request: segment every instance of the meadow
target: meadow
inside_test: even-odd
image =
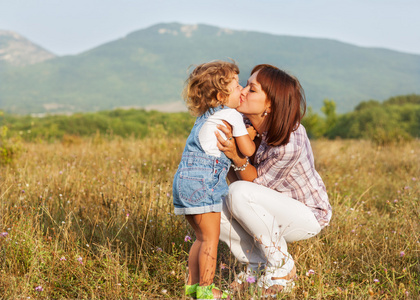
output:
[[[141,139],[115,137],[111,139],[98,135],[90,138],[72,138],[57,142],[22,142],[20,156],[7,164],[0,165],[0,298],[9,299],[183,299],[182,292],[186,280],[188,252],[194,238],[192,230],[182,217],[173,215],[172,194],[172,178],[180,159],[185,139],[163,136]],[[298,277],[292,293],[278,295],[278,299],[420,299],[420,141],[416,139],[404,143],[382,146],[363,140],[319,140],[312,141],[317,169],[326,184],[333,210],[332,222],[320,235],[308,240],[290,244],[290,252],[296,260]],[[226,288],[240,268],[226,246],[220,243],[216,283]],[[259,290],[252,287],[244,293],[235,295],[235,299],[258,299]]]

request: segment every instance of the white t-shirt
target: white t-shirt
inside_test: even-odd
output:
[[[221,133],[222,137],[226,138],[223,132],[217,129],[216,125],[224,125],[223,120],[229,123],[232,127],[233,138],[234,137],[242,136],[248,134],[245,124],[244,124],[242,115],[234,109],[228,108],[220,110],[210,116],[202,127],[199,133],[199,140],[202,147],[206,154],[217,157],[220,157],[221,153],[217,146],[217,139],[215,133],[216,129]]]

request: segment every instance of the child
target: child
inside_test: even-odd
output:
[[[240,105],[241,87],[238,81],[239,70],[236,64],[222,61],[214,61],[197,66],[188,78],[183,94],[189,109],[197,118],[189,136],[173,183],[173,194],[175,210],[175,214],[185,215],[187,220],[193,228],[197,239],[191,247],[188,260],[189,274],[185,292],[187,296],[197,297],[199,299],[223,299],[229,296],[214,286],[213,281],[216,267],[217,249],[219,239],[222,198],[228,194],[228,186],[226,180],[226,176],[231,164],[230,160],[218,149],[215,133],[217,124],[223,124],[222,119],[232,126],[236,143],[241,153],[246,156],[252,156],[255,150],[253,139],[256,133],[252,127],[247,129],[244,125],[242,115],[234,109]],[[226,141],[230,141],[233,137],[227,137]]]

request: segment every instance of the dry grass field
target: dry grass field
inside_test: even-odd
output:
[[[137,140],[116,138],[112,140],[96,137],[91,139],[70,139],[62,143],[23,143],[23,153],[10,164],[0,166],[0,295],[5,299],[181,299],[186,275],[186,261],[191,241],[184,241],[185,235],[192,235],[192,231],[183,218],[173,214],[172,197],[172,177],[176,170],[184,144],[185,139],[167,138]],[[331,224],[317,237],[290,245],[290,251],[297,261],[298,277],[294,290],[288,295],[278,294],[279,299],[420,299],[420,141],[384,147],[378,147],[367,141],[317,140],[312,142],[317,168],[326,184],[334,211]],[[226,287],[239,268],[226,246],[220,243],[219,267],[215,280],[220,285]],[[250,288],[244,295],[235,295],[235,299],[258,299],[258,290]]]

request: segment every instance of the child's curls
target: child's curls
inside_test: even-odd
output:
[[[217,60],[199,65],[194,69],[186,81],[186,85],[183,91],[183,96],[188,108],[193,115],[200,116],[210,109],[225,104],[231,92],[227,87],[234,79],[235,75],[239,75],[239,67],[233,62],[228,62]]]

